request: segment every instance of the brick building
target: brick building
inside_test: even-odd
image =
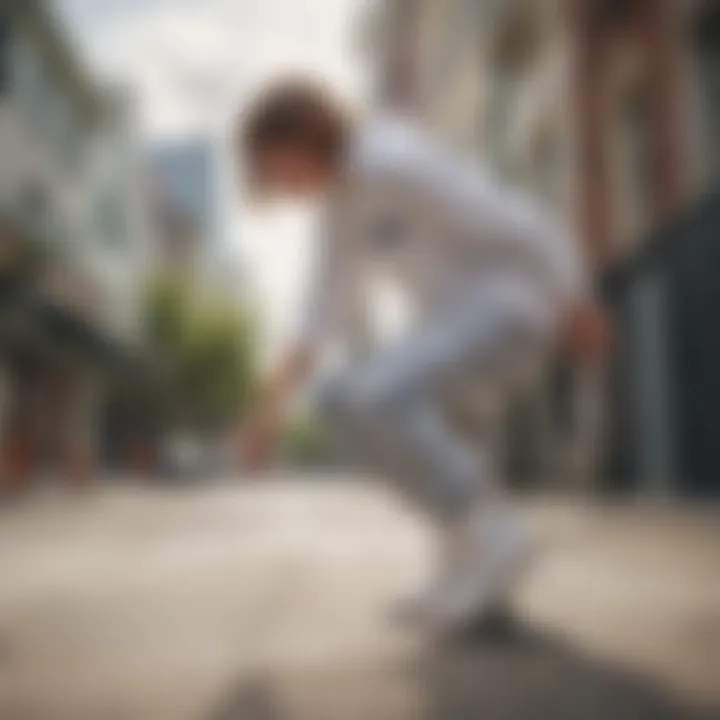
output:
[[[614,362],[602,369],[576,369],[559,359],[554,378],[528,402],[541,464],[549,476],[579,477],[594,483],[613,483],[606,475],[634,475],[624,482],[656,494],[680,490],[678,476],[703,474],[687,460],[691,451],[668,450],[690,432],[677,427],[683,414],[671,397],[682,395],[687,384],[676,370],[678,335],[664,309],[674,296],[661,285],[649,290],[641,281],[651,248],[672,245],[665,237],[671,234],[683,252],[693,253],[692,231],[714,216],[707,203],[696,200],[711,188],[720,163],[716,128],[720,110],[720,3],[709,0],[433,0],[393,0],[376,5],[365,20],[368,54],[374,63],[379,101],[410,103],[417,113],[455,144],[491,163],[497,173],[540,198],[573,228],[598,279],[612,277],[610,306],[615,313],[619,332]],[[658,252],[652,261],[663,268],[673,262],[670,254]],[[717,373],[708,372],[706,395],[714,394]],[[694,276],[687,272],[680,285],[692,285]],[[698,327],[696,334],[712,335],[712,329]],[[693,236],[713,236],[707,229]],[[703,431],[712,434],[707,419]]]

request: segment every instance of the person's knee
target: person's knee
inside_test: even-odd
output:
[[[373,392],[352,378],[344,375],[340,375],[326,380],[321,386],[317,394],[317,403],[319,414],[326,422],[337,423],[349,422],[357,426],[369,422],[375,422],[391,414],[390,401],[390,396],[379,392]]]
[[[355,413],[350,382],[346,376],[334,376],[325,380],[320,386],[316,394],[316,403],[319,416],[326,423],[334,423],[343,422],[351,418]]]

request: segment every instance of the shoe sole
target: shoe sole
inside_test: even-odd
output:
[[[446,624],[442,631],[454,634],[482,624],[486,618],[491,617],[499,613],[506,614],[511,595],[516,591],[537,561],[540,554],[540,548],[533,543],[527,541],[523,546],[513,551],[513,556],[505,562],[491,583],[491,590],[483,595],[464,612],[456,618],[446,618]]]

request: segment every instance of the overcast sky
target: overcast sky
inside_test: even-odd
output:
[[[304,70],[322,75],[353,102],[362,103],[364,96],[363,70],[354,45],[364,0],[57,0],[96,74],[129,82],[134,91],[142,134],[150,138],[166,138],[206,131],[222,138],[232,117],[263,80],[288,70]],[[230,236],[241,248],[268,319],[271,344],[282,338],[293,323],[299,288],[305,277],[310,256],[308,235],[309,221],[304,213],[288,210],[273,217],[258,217],[243,210],[235,222],[229,221]]]

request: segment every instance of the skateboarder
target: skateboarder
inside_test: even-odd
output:
[[[403,606],[410,616],[432,628],[451,631],[475,620],[507,598],[527,567],[533,547],[528,533],[503,500],[489,447],[464,441],[448,419],[447,403],[476,389],[501,393],[539,366],[562,337],[571,337],[577,346],[593,349],[598,337],[598,316],[588,298],[583,270],[571,240],[526,197],[497,183],[481,165],[452,151],[408,117],[388,112],[354,120],[328,91],[307,81],[288,81],[268,88],[242,118],[237,147],[252,191],[267,198],[313,199],[325,203],[326,220],[317,275],[296,337],[245,426],[241,441],[245,462],[259,468],[268,458],[289,398],[314,367],[322,349],[334,340],[356,341],[366,335],[368,279],[379,273],[395,282],[411,303],[411,329],[379,351],[351,359],[322,383],[317,399],[321,416],[357,458],[397,480],[409,496],[435,520],[439,532],[440,562],[435,578]]]

